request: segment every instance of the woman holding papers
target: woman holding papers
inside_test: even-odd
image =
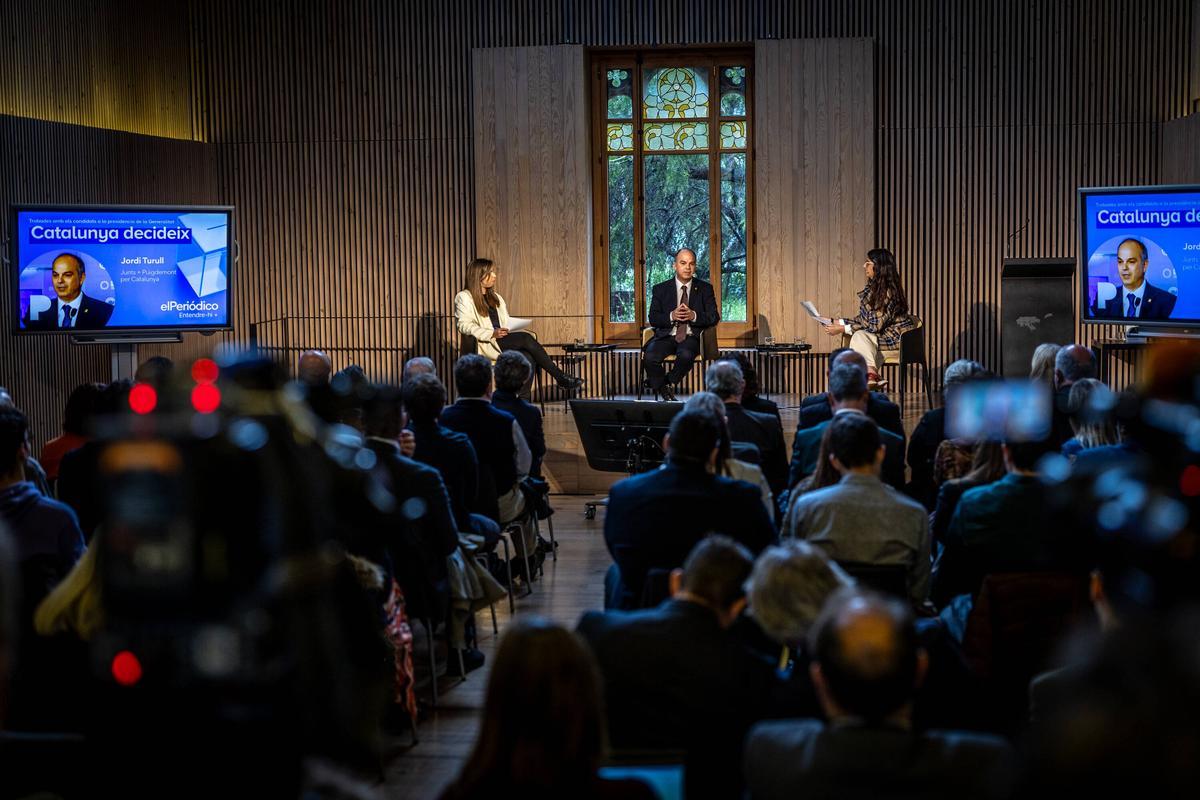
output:
[[[544,349],[531,334],[521,331],[530,321],[510,318],[504,299],[495,290],[498,274],[493,262],[487,259],[477,258],[469,263],[464,289],[457,294],[454,301],[454,311],[458,330],[464,335],[474,337],[477,343],[478,352],[495,362],[501,352],[513,350],[522,352],[534,367],[545,369],[562,388],[575,389],[582,385],[584,380],[567,375],[550,358]]]
[[[868,382],[880,387],[885,385],[878,372],[883,360],[882,350],[898,348],[901,333],[915,326],[901,282],[894,257],[888,249],[877,248],[869,251],[864,265],[866,285],[858,294],[860,305],[858,315],[850,319],[832,319],[824,327],[830,336],[851,335],[849,347],[864,356],[868,367]]]

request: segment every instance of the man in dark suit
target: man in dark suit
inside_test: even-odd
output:
[[[762,502],[760,490],[751,484],[710,473],[718,453],[720,437],[719,421],[708,412],[684,410],[673,419],[665,443],[667,458],[663,468],[622,480],[611,488],[605,522],[605,540],[616,567],[607,580],[610,603],[623,608],[637,608],[649,570],[669,570],[679,567],[696,543],[710,532],[729,534],[756,554],[774,540],[775,529]]]
[[[537,407],[518,396],[532,375],[532,367],[522,351],[503,351],[495,363],[494,370],[496,388],[492,396],[492,405],[510,414],[518,421],[531,454],[530,475],[540,477],[542,461],[546,453],[542,414]]]
[[[104,328],[113,313],[113,306],[83,293],[83,286],[86,279],[85,264],[79,256],[71,253],[63,253],[54,259],[51,272],[52,282],[56,295],[49,308],[34,317],[32,307],[24,322],[24,328],[31,330],[47,330],[70,329],[92,330]]]
[[[780,422],[776,417],[747,410],[740,403],[745,384],[744,377],[738,364],[730,359],[714,362],[707,370],[705,376],[706,388],[725,403],[725,412],[731,440],[755,445],[760,453],[760,464],[773,494],[778,497],[786,488],[788,470],[786,448]]]
[[[822,439],[833,416],[840,413],[862,413],[868,416],[869,398],[873,393],[868,392],[865,369],[861,369],[856,365],[840,362],[831,372],[829,380],[831,404],[830,419],[825,420],[810,428],[799,428],[795,435],[787,485],[790,490],[816,469]],[[894,433],[879,426],[879,436],[886,449],[882,470],[882,481],[902,491],[904,484],[904,440]]]
[[[737,797],[740,784],[739,767],[742,741],[751,724],[771,711],[787,713],[787,709],[769,709],[770,699],[776,681],[771,661],[748,649],[729,629],[746,605],[744,585],[752,572],[753,560],[748,550],[727,536],[713,535],[699,541],[680,568],[670,573],[671,598],[655,608],[634,612],[585,612],[576,629],[596,655],[604,682],[611,745],[620,749],[672,749],[685,751],[689,797]]]
[[[675,400],[674,390],[688,373],[700,351],[700,337],[703,330],[716,325],[721,320],[712,285],[694,276],[696,264],[695,253],[686,247],[676,253],[674,263],[675,277],[653,286],[648,320],[654,329],[654,337],[645,347],[643,365],[652,391],[668,400]],[[675,362],[669,375],[664,371],[663,358],[675,354]]]
[[[911,479],[907,487],[909,496],[923,504],[930,513],[936,506],[939,486],[934,481],[934,463],[937,450],[941,442],[946,439],[945,428],[946,406],[942,405],[927,412],[921,417],[908,443],[907,462],[911,470]],[[951,363],[944,372],[943,391],[946,398],[962,384],[991,377],[991,373],[976,361],[960,359]]]
[[[1175,307],[1177,297],[1170,292],[1151,285],[1144,276],[1148,267],[1148,250],[1140,239],[1130,238],[1119,243],[1117,254],[1118,275],[1122,284],[1121,290],[1101,305],[1092,308],[1093,317],[1106,319],[1145,320],[1167,320]]]
[[[749,732],[744,749],[744,771],[749,797],[758,800],[809,797],[870,798],[914,797],[929,798],[1008,797],[1014,780],[1013,750],[1001,738],[989,735],[946,731],[916,732],[912,725],[912,702],[916,688],[924,681],[929,656],[919,647],[911,610],[904,603],[848,590],[828,601],[809,637],[812,679],[828,720],[789,720],[759,723]]]
[[[1070,390],[1075,383],[1086,378],[1095,378],[1097,371],[1096,357],[1089,347],[1078,344],[1069,344],[1059,350],[1055,357],[1054,394],[1052,400],[1051,440],[1057,449],[1074,436],[1074,430],[1071,424]]]
[[[760,396],[760,388],[757,371],[752,360],[745,352],[737,351],[731,356],[738,364],[742,371],[745,384],[741,401],[741,405],[747,410],[774,415],[776,419],[781,421],[781,414],[777,403]]]
[[[865,412],[883,429],[889,431],[904,439],[905,432],[901,419],[899,407],[891,401],[883,393],[871,391]],[[802,400],[799,419],[798,430],[812,427],[831,418],[833,413],[832,402],[829,392],[808,396]],[[848,348],[839,348],[830,353],[827,377],[836,366],[845,363],[857,365],[866,373],[867,367],[865,359],[862,355]]]

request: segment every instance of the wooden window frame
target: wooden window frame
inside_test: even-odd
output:
[[[593,333],[596,341],[638,346],[647,315],[643,180],[644,163],[642,93],[643,70],[650,68],[675,65],[708,67],[710,71],[709,134],[709,275],[719,308],[722,302],[720,267],[720,160],[723,153],[746,153],[746,321],[719,323],[717,336],[722,347],[756,342],[757,305],[756,300],[754,202],[754,162],[755,108],[754,49],[744,46],[717,49],[667,48],[638,51],[594,51],[590,55],[593,172],[595,324]],[[635,321],[631,323],[610,322],[607,147],[607,70],[615,68],[629,69],[632,77],[633,118],[624,122],[633,124],[633,164],[635,192],[633,230],[635,287]],[[747,68],[746,100],[747,142],[744,150],[720,150],[720,95],[719,68],[726,66],[743,66]]]

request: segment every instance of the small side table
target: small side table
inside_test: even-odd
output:
[[[604,391],[600,393],[607,399],[613,399],[615,395],[612,391],[617,364],[616,354],[617,344],[591,343],[570,343],[562,346],[565,353],[572,355],[577,354],[585,358],[590,354],[599,354],[603,356],[602,363],[602,384]]]
[[[770,399],[772,393],[770,389],[778,375],[782,379],[781,383],[786,385],[786,364],[778,361],[782,357],[795,357],[812,350],[812,345],[807,343],[781,343],[777,344],[759,344],[754,347],[762,362],[765,369],[760,369],[760,388],[766,399]],[[803,367],[800,371],[800,389],[799,393],[802,397],[808,390],[803,377],[805,372]]]

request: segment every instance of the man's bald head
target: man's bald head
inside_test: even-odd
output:
[[[865,358],[861,353],[851,349],[846,349],[837,354],[830,362],[830,373],[839,366],[846,364],[858,367],[865,376],[868,372],[867,365]]]
[[[848,591],[835,595],[827,604],[810,633],[810,647],[814,663],[814,675],[830,715],[854,716],[876,724],[906,709],[923,674],[925,657],[918,644],[911,610],[903,603],[871,593]]]
[[[1095,378],[1097,371],[1095,356],[1089,348],[1079,344],[1070,344],[1060,349],[1055,358],[1055,388],[1065,387],[1085,378]]]
[[[331,360],[327,354],[318,350],[308,350],[301,355],[298,366],[297,377],[300,382],[308,386],[319,386],[329,384],[332,368]]]

